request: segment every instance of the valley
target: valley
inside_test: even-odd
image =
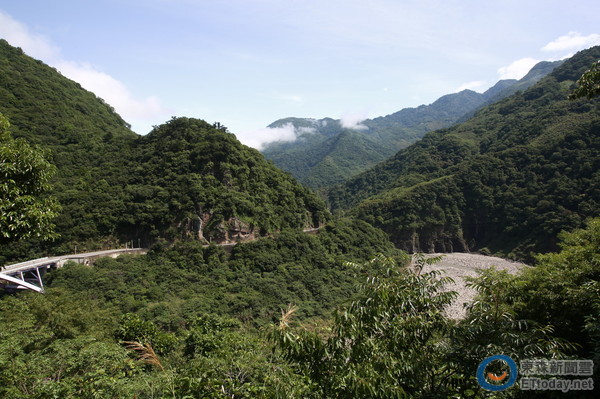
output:
[[[600,47],[592,47],[560,62],[538,64],[523,81],[502,81],[482,95],[468,90],[442,97],[435,103],[362,122],[369,129],[344,127],[334,119],[285,118],[272,126],[293,125],[299,136],[293,143],[274,143],[262,152],[244,145],[221,123],[179,116],[155,126],[147,136],[136,135],[108,103],[6,41],[0,39],[0,265],[15,265],[0,272],[0,278],[18,284],[19,262],[37,258],[44,267],[78,253],[91,253],[131,241],[146,249],[143,256],[94,257],[93,267],[71,261],[43,275],[35,268],[40,292],[0,292],[0,397],[13,398],[408,398],[491,397],[474,376],[479,364],[488,357],[504,353],[516,362],[535,358],[600,360],[600,100],[592,84],[600,57]],[[517,386],[508,389],[505,397],[532,397]],[[576,397],[594,397],[591,391]]]

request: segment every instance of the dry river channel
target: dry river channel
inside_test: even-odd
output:
[[[515,274],[520,270],[526,267],[531,267],[524,264],[496,257],[477,254],[459,253],[448,253],[444,254],[428,254],[427,257],[442,255],[443,257],[441,261],[433,265],[424,267],[423,272],[438,270],[442,271],[443,276],[451,277],[455,282],[448,285],[447,289],[458,292],[458,296],[451,306],[447,310],[448,316],[455,319],[461,319],[465,317],[466,313],[464,304],[472,301],[476,294],[475,290],[466,285],[465,277],[469,276],[474,277],[478,275],[476,270],[494,267],[499,270],[505,270],[511,274]]]

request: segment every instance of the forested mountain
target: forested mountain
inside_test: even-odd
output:
[[[430,133],[417,143],[400,151],[391,159],[352,179],[331,193],[329,198],[333,209],[352,209],[351,213],[385,230],[400,247],[409,250],[438,251],[479,249],[484,247],[513,256],[528,257],[531,252],[543,252],[554,248],[558,232],[579,227],[587,217],[597,216],[600,208],[600,100],[567,100],[575,82],[600,56],[600,46],[577,54],[532,87],[483,109],[465,123]]]
[[[338,184],[362,171],[391,156],[401,149],[417,141],[427,132],[450,126],[460,121],[466,120],[481,108],[533,85],[563,62],[541,62],[534,66],[526,76],[519,80],[502,80],[482,94],[469,90],[443,96],[430,105],[422,105],[416,108],[406,108],[390,115],[362,121],[359,128],[353,129],[344,128],[339,120],[328,118],[318,120],[302,118],[285,118],[274,122],[268,127],[275,128],[292,125],[298,138],[291,142],[274,142],[267,145],[262,151],[265,156],[281,168],[291,173],[304,184],[313,188],[321,188]]]
[[[47,151],[47,159],[58,168],[52,183],[53,193],[62,207],[56,223],[59,239],[42,247],[35,241],[3,245],[0,251],[13,256],[31,257],[40,252],[61,253],[112,245],[129,239],[146,246],[160,238],[173,239],[191,237],[201,240],[222,242],[265,235],[287,228],[306,228],[320,225],[329,217],[324,205],[314,194],[300,185],[288,174],[281,171],[265,160],[258,151],[244,146],[222,127],[187,118],[173,119],[143,137],[136,135],[112,108],[94,95],[39,61],[34,60],[2,40],[0,44],[0,111],[10,122],[13,136],[23,138]]]
[[[196,238],[219,242],[230,242],[242,238],[255,238],[287,228],[299,229],[317,227],[324,223],[330,217],[323,203],[311,191],[297,183],[292,176],[278,169],[266,161],[257,150],[244,146],[230,133],[200,120],[184,118],[175,118],[136,141],[132,168],[133,174],[125,189],[132,202],[133,209],[125,208],[125,214],[131,215],[126,222],[152,234],[175,238],[195,234]]]
[[[263,154],[281,168],[291,173],[300,181],[309,187],[316,189],[343,182],[352,176],[364,171],[369,165],[373,165],[382,160],[382,154],[392,155],[392,152],[378,141],[356,130],[338,128],[335,133],[329,137],[315,133],[305,133],[295,143],[279,143],[273,144],[263,151]],[[313,122],[319,125],[326,123],[322,120]],[[338,120],[330,123],[339,125]]]
[[[510,398],[553,397],[595,398],[593,391],[557,392],[534,392],[474,373],[483,360],[503,352],[520,366],[525,359],[583,360],[596,366],[590,378],[598,386],[600,355],[600,218],[589,220],[584,228],[560,235],[560,252],[536,256],[537,265],[515,276],[489,269],[470,282],[479,294],[467,307],[465,320],[450,320],[444,312],[455,297],[447,278],[423,268],[437,260],[416,253],[410,266],[407,254],[392,245],[387,234],[407,249],[437,250],[488,247],[518,255],[553,246],[557,231],[581,225],[584,217],[597,215],[600,198],[600,99],[565,100],[576,78],[600,57],[599,47],[578,54],[532,88],[480,111],[467,123],[427,134],[422,140],[331,193],[332,206],[362,218],[333,218],[314,194],[268,162],[257,151],[241,145],[224,127],[197,119],[173,118],[144,137],[136,136],[109,106],[56,72],[1,41],[0,46],[0,112],[14,123],[10,135],[4,116],[0,119],[0,177],[17,176],[23,181],[0,181],[0,200],[4,209],[19,185],[39,185],[38,190],[24,190],[15,197],[45,195],[52,168],[28,141],[35,143],[58,168],[52,184],[61,209],[46,205],[39,209],[48,216],[58,212],[57,231],[62,237],[44,249],[34,242],[0,243],[4,256],[15,257],[46,249],[45,256],[135,237],[152,247],[146,255],[98,259],[92,267],[72,262],[45,275],[45,293],[0,291],[0,397],[16,399],[168,398],[367,399],[490,397],[480,380],[507,390],[495,395]],[[349,151],[356,132],[330,130],[331,153]],[[26,168],[6,156],[25,150],[36,159],[37,168]],[[515,374],[498,361],[487,368],[496,378]],[[214,243],[257,237],[226,248]],[[11,238],[30,237],[17,228]],[[311,235],[300,229],[320,225]]]

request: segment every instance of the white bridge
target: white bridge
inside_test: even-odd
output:
[[[0,267],[0,287],[4,287],[6,290],[29,289],[38,292],[43,292],[44,290],[42,279],[47,271],[62,267],[66,263],[70,261],[91,266],[96,259],[103,257],[110,257],[115,258],[123,254],[145,254],[148,250],[139,248],[128,249],[123,249],[109,250],[85,253],[42,258],[31,260],[24,262]]]

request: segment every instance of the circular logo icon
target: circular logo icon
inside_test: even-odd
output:
[[[502,391],[514,385],[516,381],[518,372],[516,363],[508,356],[504,355],[495,355],[485,359],[479,364],[476,375],[479,385],[483,388],[490,391]],[[488,366],[497,361],[505,363],[508,367],[509,371],[504,370],[499,374],[492,372],[485,372]]]

